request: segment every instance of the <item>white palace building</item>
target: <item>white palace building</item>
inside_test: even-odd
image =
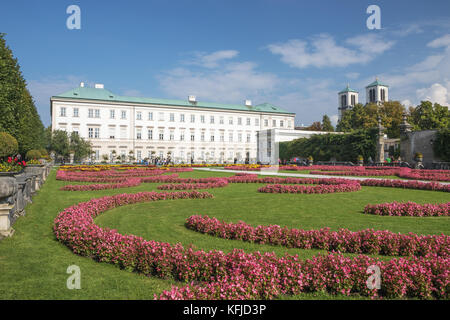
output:
[[[95,161],[101,161],[104,154],[111,158],[114,149],[116,156],[128,157],[130,153],[138,160],[169,157],[176,163],[190,163],[192,158],[194,163],[232,163],[236,158],[239,164],[247,160],[252,164],[259,160],[257,135],[261,131],[277,129],[294,133],[294,122],[295,114],[268,103],[253,105],[249,99],[242,105],[200,102],[193,95],[184,100],[173,100],[119,96],[104,88],[103,84],[97,84],[93,87],[88,87],[81,83],[79,87],[50,98],[52,130],[64,130],[70,133],[75,132],[92,143]],[[268,154],[266,150],[261,152]]]

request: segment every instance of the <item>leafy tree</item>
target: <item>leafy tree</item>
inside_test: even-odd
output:
[[[421,101],[421,104],[415,107],[409,107],[410,115],[408,121],[412,125],[414,130],[422,130],[439,129],[450,128],[450,113],[447,106],[442,106],[437,103],[432,104],[432,102],[428,101]]]
[[[322,129],[323,131],[332,132],[334,131],[334,127],[332,126],[330,118],[329,119],[328,115],[324,115],[322,119]]]
[[[70,150],[74,151],[74,160],[76,161],[80,161],[85,158],[92,154],[92,147],[91,142],[84,139],[79,136],[76,132],[72,132],[70,138],[70,147],[69,145]]]
[[[62,157],[67,157],[69,156],[70,144],[69,138],[67,132],[62,130],[54,130],[52,134],[50,146],[50,149],[55,152],[56,155]]]
[[[322,131],[322,124],[318,121],[314,122],[313,121],[312,125],[306,128],[305,129],[305,130],[312,131]]]
[[[44,128],[38,114],[32,98],[26,87],[26,83],[21,72],[17,59],[13,57],[13,53],[7,45],[3,34],[0,33],[0,131],[5,131],[12,135],[17,140],[20,153],[25,154],[28,150],[37,149],[44,146],[44,136],[43,132]]]
[[[4,157],[17,155],[16,154],[18,150],[18,144],[15,138],[9,134],[5,132],[0,132],[0,159]]]

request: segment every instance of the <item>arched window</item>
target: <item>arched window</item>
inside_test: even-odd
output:
[[[341,107],[346,107],[347,105],[347,101],[346,97],[347,99],[346,95],[342,95],[341,98]]]
[[[351,105],[354,106],[355,106],[356,100],[355,96],[356,97],[355,95],[351,95]]]
[[[369,101],[371,102],[375,102],[375,89],[370,89],[369,92]]]
[[[380,91],[381,95],[381,101],[385,101],[385,89],[381,89]]]

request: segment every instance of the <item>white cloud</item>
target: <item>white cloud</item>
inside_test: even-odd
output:
[[[447,34],[439,38],[435,39],[427,44],[427,46],[434,48],[450,46],[450,34]]]
[[[331,122],[334,127],[336,127],[339,117],[338,115],[334,114],[335,115],[331,115],[330,118]]]
[[[270,73],[264,73],[256,70],[256,64],[249,62],[241,62],[239,63],[228,63],[216,69],[209,69],[205,71],[194,71],[184,68],[180,68],[174,69],[159,77],[160,84],[163,91],[172,96],[181,98],[185,98],[192,94],[197,95],[199,100],[208,101],[239,103],[243,103],[244,99],[254,99],[268,94],[274,89],[278,82],[278,78],[274,75]]]
[[[203,53],[195,53],[195,58],[190,61],[186,63],[201,66],[207,68],[214,68],[218,67],[220,62],[234,58],[240,53],[235,50],[219,50],[221,51],[216,51],[209,54]]]
[[[407,108],[414,105],[412,103],[409,99],[404,99],[406,100],[401,100],[403,101],[399,102]]]
[[[366,63],[374,59],[378,55],[389,49],[395,43],[392,41],[385,41],[379,36],[375,34],[371,34],[358,36],[347,39],[344,42],[354,48],[345,47],[337,44],[334,38],[327,34],[321,34],[313,38],[309,43],[303,40],[295,39],[287,41],[289,42],[278,44],[271,44],[267,47],[273,54],[280,55],[282,61],[292,67],[301,68],[305,68],[311,66],[320,68],[325,67],[343,67],[352,64],[359,64]]]
[[[435,102],[442,105],[450,106],[450,82],[447,82],[447,88],[439,83],[433,83],[430,87],[426,88],[417,89],[416,93],[419,100],[428,100],[432,102]]]
[[[353,80],[358,78],[360,74],[361,73],[355,72],[349,72],[351,73],[346,73],[345,76],[346,78],[351,79]]]

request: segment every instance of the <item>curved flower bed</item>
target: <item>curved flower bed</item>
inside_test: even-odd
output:
[[[449,298],[450,259],[434,255],[395,259],[384,261],[362,255],[352,258],[345,257],[340,254],[321,255],[305,261],[298,260],[298,256],[286,255],[278,258],[275,253],[245,253],[239,249],[227,254],[220,251],[196,251],[191,248],[186,249],[179,244],[175,245],[154,241],[148,241],[136,236],[119,234],[116,230],[104,229],[94,224],[94,218],[107,210],[123,205],[141,202],[171,199],[188,199],[211,198],[211,193],[192,191],[172,193],[144,192],[133,194],[122,194],[95,199],[66,208],[55,219],[53,228],[56,238],[77,254],[89,257],[98,261],[112,263],[128,270],[192,283],[186,286],[163,292],[159,298],[164,299],[268,299],[283,294],[296,294],[304,292],[327,291],[331,293],[340,293],[348,295],[354,293],[375,297],[379,295],[389,297]],[[383,279],[380,291],[367,288],[366,283],[368,276],[365,270],[372,265],[379,265]]]
[[[218,181],[213,182],[201,183],[191,183],[171,184],[159,185],[156,189],[163,190],[182,190],[201,189],[218,188],[227,186],[229,182],[225,179],[220,179],[220,178],[216,180]]]
[[[311,194],[315,193],[320,194],[332,193],[341,192],[351,192],[360,190],[361,186],[357,183],[345,183],[347,184],[328,185],[322,184],[310,186],[300,185],[280,185],[282,184],[267,185],[258,189],[258,192],[267,193],[292,193]]]
[[[341,229],[337,231],[332,231],[328,228],[317,230],[310,230],[292,229],[275,225],[253,227],[245,222],[229,223],[205,216],[194,215],[187,219],[185,225],[188,229],[226,239],[239,240],[263,244],[279,245],[292,248],[311,249],[323,249],[331,251],[398,256],[420,256],[435,255],[450,258],[450,236],[443,235],[428,235],[420,236],[412,233],[406,234],[395,233],[388,231],[376,231],[369,229],[354,232],[347,229]]]
[[[397,202],[390,203],[386,203],[371,205],[367,205],[364,209],[364,213],[368,214],[388,216],[415,216],[419,217],[432,216],[450,216],[450,202],[446,203],[438,204],[423,204],[423,205],[412,202],[401,203]]]
[[[60,188],[60,190],[65,191],[91,191],[95,190],[116,189],[121,188],[132,187],[137,186],[141,184],[141,179],[139,178],[129,178],[125,180],[125,181],[117,183],[106,184],[102,184],[80,185],[67,185]]]
[[[366,180],[359,181],[360,184],[364,186],[378,186],[385,187],[404,188],[409,189],[430,190],[439,191],[450,192],[450,185],[446,185],[434,182],[407,181],[402,180],[388,179],[380,180],[382,179],[368,179]]]

